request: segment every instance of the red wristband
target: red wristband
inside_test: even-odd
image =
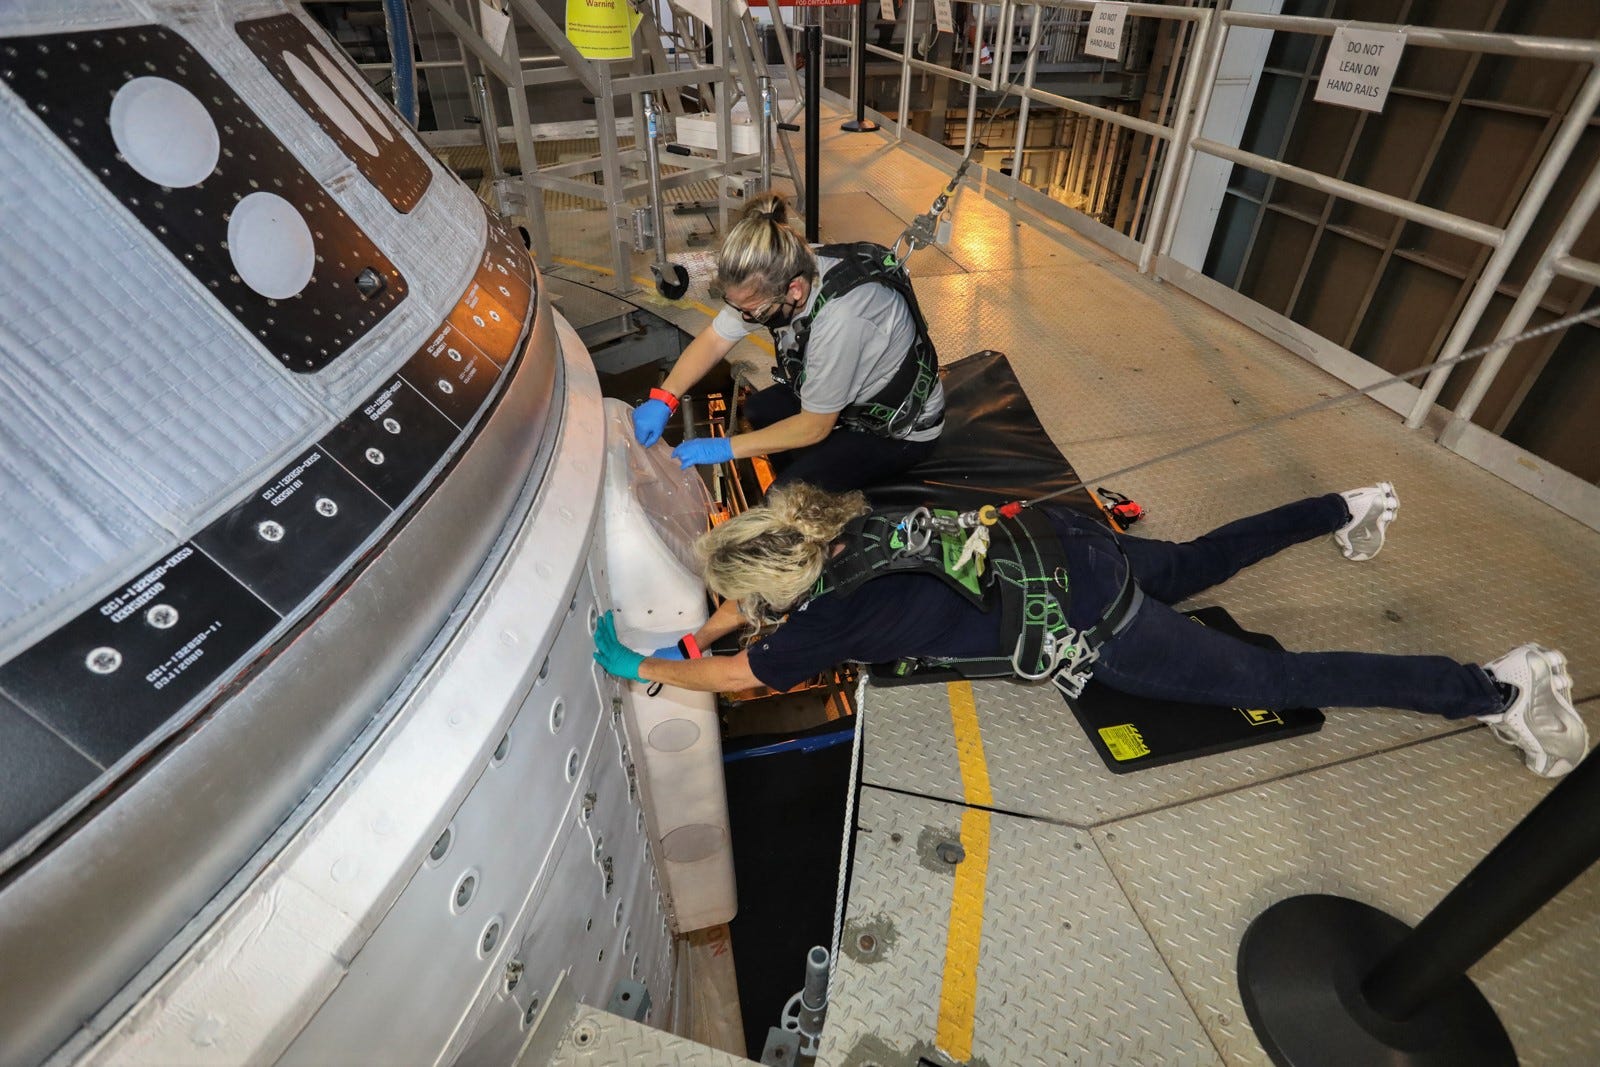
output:
[[[670,413],[675,413],[679,405],[679,398],[663,389],[657,387],[650,390],[649,398],[660,401],[668,407]]]
[[[696,659],[703,658],[703,654],[692,633],[684,635],[678,642],[679,649],[684,655],[686,659]]]

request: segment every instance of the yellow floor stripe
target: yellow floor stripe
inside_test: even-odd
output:
[[[937,1047],[959,1062],[971,1057],[990,839],[990,813],[969,805],[992,805],[992,796],[971,684],[959,682],[947,685],[966,808],[962,817],[961,842],[966,857],[956,866],[949,920],[936,1041]]]

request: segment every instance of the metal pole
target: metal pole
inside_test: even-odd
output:
[[[1496,340],[1503,340],[1523,331],[1558,273],[1557,264],[1570,250],[1600,205],[1600,165],[1590,172],[1587,180],[1531,276],[1527,281],[1496,336]],[[1494,350],[1482,359],[1455,410],[1455,418],[1463,422],[1471,420],[1514,345]]]
[[[848,132],[876,132],[880,127],[876,122],[865,117],[866,67],[867,50],[866,41],[868,30],[868,10],[869,0],[856,0],[857,16],[854,35],[853,55],[855,71],[853,99],[855,110],[855,118],[842,124],[841,129]]]
[[[906,0],[904,10],[905,23],[904,30],[901,81],[897,112],[897,125],[896,136],[897,140],[903,140],[907,123],[911,70],[911,60],[915,31],[916,0]]]
[[[807,193],[806,240],[813,244],[820,243],[820,105],[822,30],[820,25],[807,25],[805,29],[806,63],[805,96],[805,181]]]
[[[976,114],[976,106],[986,7],[980,4],[977,8],[972,53],[971,76],[973,80],[969,84],[963,156],[972,151]]]
[[[761,121],[759,146],[760,172],[763,191],[770,190],[772,185],[773,87],[772,79],[764,75],[759,77]]]
[[[1038,39],[1043,8],[1035,4],[1029,30],[1029,53],[1025,65],[1023,88],[1024,92],[1020,100],[1017,124],[1017,134],[1013,156],[1012,178],[1022,184],[1023,163],[1030,103],[1026,90],[1032,87],[1036,67]],[[1007,46],[1007,56],[1010,50],[1008,37]]]
[[[1202,71],[1205,67],[1211,41],[1212,13],[1206,10],[1194,29],[1185,63],[1183,84],[1180,90],[1172,136],[1168,141],[1149,214],[1145,239],[1141,244],[1138,266],[1140,273],[1148,272],[1162,234],[1176,176],[1191,134],[1191,106]],[[1161,146],[1154,142],[1151,147],[1152,155]],[[1136,236],[1137,221],[1129,236]]]
[[[1489,260],[1437,358],[1450,359],[1464,350],[1483,313],[1517,254],[1535,219],[1600,102],[1600,65],[1596,63],[1506,227],[1503,237]],[[1418,397],[1405,421],[1406,427],[1414,429],[1422,425],[1444,385],[1451,368],[1443,365],[1426,376]]]
[[[1600,821],[1594,814],[1600,807],[1600,759],[1589,759],[1564,778],[1370,973],[1361,987],[1370,1006],[1388,1019],[1405,1020],[1413,1015],[1600,858]]]
[[[1208,39],[1203,73],[1199,79],[1199,97],[1195,106],[1192,124],[1182,138],[1174,137],[1173,147],[1179,156],[1178,173],[1170,195],[1171,208],[1166,210],[1157,250],[1158,255],[1168,256],[1176,233],[1176,225],[1183,198],[1186,193],[1197,153],[1192,143],[1204,132],[1204,124],[1209,108],[1215,81],[1220,67],[1228,35],[1227,23],[1219,15],[1215,31]]]

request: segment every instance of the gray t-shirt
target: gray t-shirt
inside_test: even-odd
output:
[[[828,302],[814,320],[806,353],[804,379],[799,390],[802,410],[819,414],[837,413],[850,405],[870,399],[892,379],[916,337],[915,324],[907,303],[893,290],[879,283],[865,283]],[[713,329],[726,340],[737,341],[765,327],[745,322],[737,311],[725,305],[713,320]],[[936,383],[924,409],[928,418],[936,417],[944,408],[942,384]],[[942,423],[905,434],[904,439],[921,442],[938,438]],[[796,343],[792,326],[776,331],[779,351],[790,351]],[[797,320],[811,313],[820,292],[821,280],[813,287],[806,306],[796,313]],[[842,261],[820,255],[817,260],[822,279]]]

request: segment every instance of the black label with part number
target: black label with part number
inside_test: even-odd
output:
[[[103,766],[111,765],[165,723],[190,700],[237,666],[239,660],[279,622],[279,616],[190,542],[179,546],[133,581],[0,668],[0,687],[60,736]]]
[[[393,377],[323,438],[322,446],[391,508],[399,508],[451,447],[459,434],[458,428],[401,377]]]
[[[483,405],[500,373],[499,368],[472,344],[451,324],[445,322],[401,369],[401,375],[459,426],[465,427]]]
[[[313,448],[284,468],[254,494],[211,524],[193,540],[281,614],[290,615],[325,580],[335,574],[392,510],[321,448]]]

